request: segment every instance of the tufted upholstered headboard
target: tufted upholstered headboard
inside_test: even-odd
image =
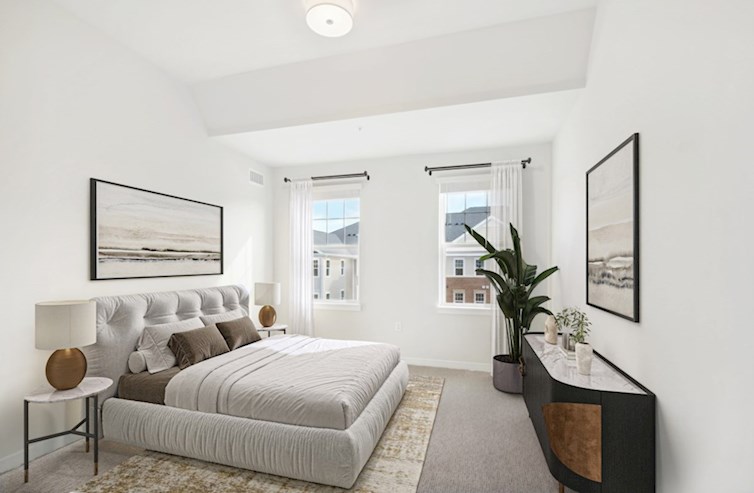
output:
[[[222,313],[240,308],[248,315],[249,309],[249,293],[245,286],[238,285],[179,291],[173,291],[95,298],[97,305],[97,343],[82,348],[88,360],[87,376],[107,377],[113,380],[114,385],[100,395],[102,402],[116,393],[118,380],[123,374],[128,373],[128,360],[130,353],[135,350],[138,340],[146,326],[166,323],[207,315]]]

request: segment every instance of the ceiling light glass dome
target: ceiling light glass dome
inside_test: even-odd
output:
[[[353,3],[349,0],[311,0],[307,2],[307,8],[306,21],[308,26],[317,34],[327,37],[340,37],[350,32],[353,26]]]

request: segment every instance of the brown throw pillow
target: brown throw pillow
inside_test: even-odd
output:
[[[222,335],[230,350],[236,349],[245,345],[259,341],[261,337],[257,331],[252,321],[249,317],[243,317],[238,319],[226,322],[222,322],[215,324]]]
[[[229,348],[217,327],[213,324],[206,327],[173,334],[168,343],[168,347],[175,353],[176,360],[180,369],[184,369],[191,365],[224,353],[229,352]]]

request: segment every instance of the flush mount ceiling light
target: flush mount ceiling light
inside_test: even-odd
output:
[[[317,34],[327,37],[340,37],[350,32],[353,26],[353,4],[352,0],[307,0],[306,3],[307,10],[306,21],[309,27]]]

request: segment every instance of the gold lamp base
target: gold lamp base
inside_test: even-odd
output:
[[[259,314],[259,321],[263,327],[268,327],[273,326],[275,322],[277,317],[275,309],[269,305],[265,305],[260,309]]]
[[[57,390],[68,390],[77,387],[85,376],[87,368],[87,362],[83,353],[77,348],[69,348],[54,351],[48,360],[46,366],[46,376],[49,383]]]

